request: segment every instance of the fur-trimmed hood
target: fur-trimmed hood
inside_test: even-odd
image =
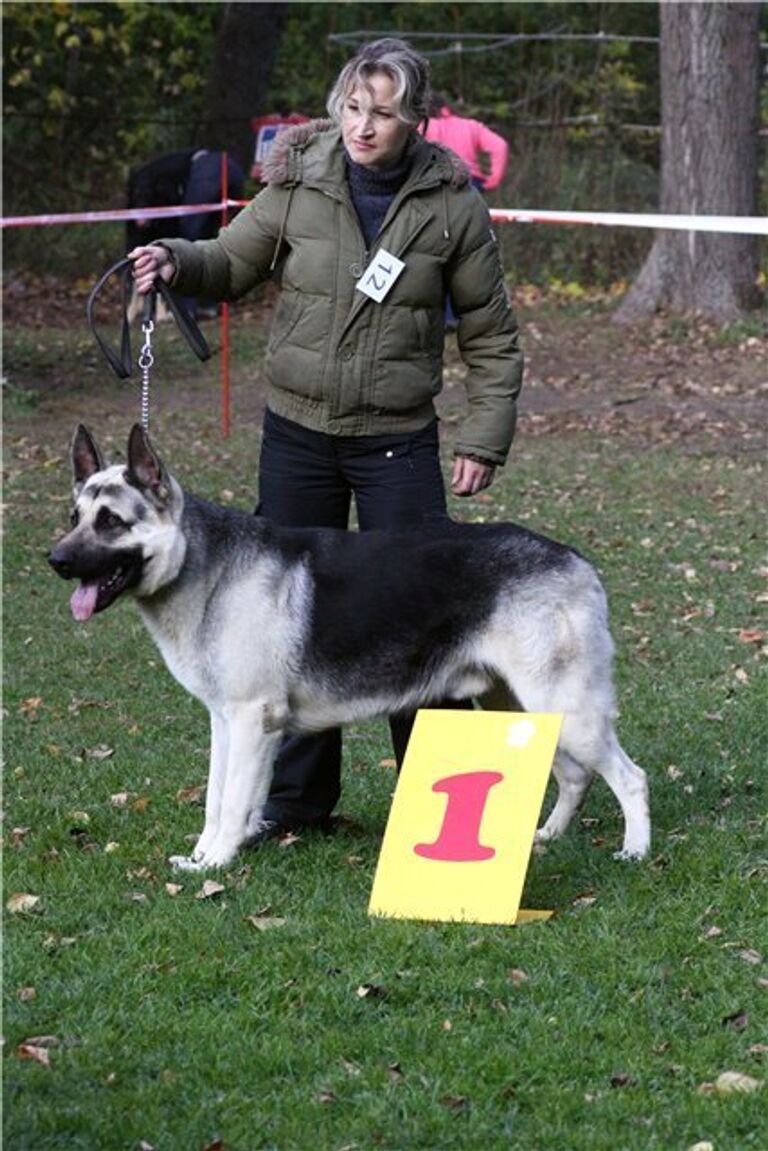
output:
[[[263,178],[266,183],[280,185],[302,183],[304,174],[304,154],[314,146],[328,141],[332,147],[341,146],[340,130],[329,118],[320,118],[287,127],[278,133],[262,165]],[[469,185],[471,178],[469,168],[455,153],[443,145],[426,141],[421,135],[415,135],[409,146],[426,167],[430,161],[435,167],[435,174],[439,180],[457,189]]]

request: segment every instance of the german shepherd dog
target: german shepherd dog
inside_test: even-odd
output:
[[[107,466],[87,429],[80,425],[72,445],[75,502],[71,530],[53,549],[48,560],[60,576],[81,581],[70,602],[75,620],[86,621],[130,592],[174,677],[209,709],[212,733],[204,828],[191,857],[171,857],[174,865],[193,871],[227,865],[258,830],[280,742],[286,731],[310,732],[374,716],[416,709],[441,699],[487,695],[493,705],[565,714],[553,771],[560,789],[553,810],[537,835],[543,841],[563,834],[596,773],[603,777],[621,805],[625,827],[621,858],[640,858],[650,850],[650,823],[646,774],[622,751],[616,735],[611,642],[604,591],[592,566],[573,549],[514,525],[446,525],[394,533],[281,528],[260,517],[211,504],[182,489],[162,463],[141,425],[130,432],[126,465]]]

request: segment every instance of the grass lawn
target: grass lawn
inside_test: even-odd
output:
[[[556,910],[550,922],[514,928],[370,920],[368,897],[394,783],[386,725],[372,722],[347,732],[341,830],[248,854],[216,878],[224,890],[202,899],[203,877],[175,874],[165,860],[201,828],[208,739],[206,714],[172,680],[128,601],[83,626],[69,617],[69,589],[46,568],[45,552],[67,523],[70,485],[66,449],[71,424],[82,417],[111,450],[123,450],[130,419],[88,375],[40,402],[18,387],[6,407],[5,670],[5,1145],[9,1151],[204,1151],[496,1150],[683,1151],[699,1143],[730,1151],[768,1146],[765,1055],[768,712],[765,667],[765,472],[757,459],[678,453],[664,443],[638,452],[587,432],[523,439],[489,495],[455,509],[464,519],[514,519],[578,545],[602,571],[611,601],[624,746],[650,774],[654,839],[651,858],[638,866],[612,860],[621,838],[620,812],[606,787],[597,783],[569,836],[532,857],[522,906]],[[226,443],[217,436],[215,405],[200,384],[179,402],[160,396],[155,440],[176,474],[197,492],[246,507],[253,503],[256,445],[253,421],[240,421]],[[50,361],[51,343],[43,331],[12,344],[7,356]],[[742,1091],[728,1091],[724,1072],[739,1073]]]

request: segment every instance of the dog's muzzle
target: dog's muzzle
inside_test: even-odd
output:
[[[73,616],[79,622],[84,622],[113,603],[122,593],[140,584],[143,567],[143,558],[140,549],[128,549],[105,553],[98,550],[85,555],[63,540],[48,554],[48,562],[58,575],[66,579],[79,579],[81,583],[71,597],[70,604]]]

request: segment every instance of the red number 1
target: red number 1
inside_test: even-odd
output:
[[[504,778],[499,772],[471,772],[450,776],[436,781],[431,789],[435,792],[445,792],[449,796],[442,826],[436,842],[429,844],[417,844],[413,850],[419,856],[437,861],[454,862],[469,862],[486,860],[494,857],[496,849],[480,844],[479,832],[485,807],[490,789]]]

